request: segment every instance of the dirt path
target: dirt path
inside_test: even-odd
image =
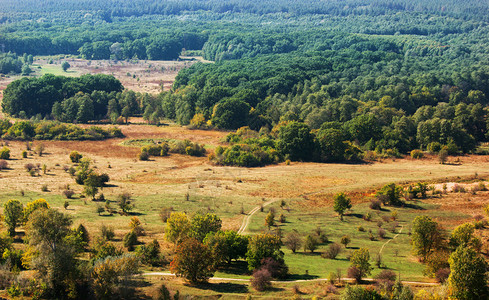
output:
[[[254,214],[260,210],[261,206],[256,206],[258,207],[253,208],[244,218],[241,226],[238,231],[238,234],[243,234],[246,230],[249,225],[251,218]],[[279,200],[280,199],[276,199],[265,202],[262,206],[263,207],[265,207]]]
[[[330,281],[326,278],[316,278],[314,279],[292,280],[272,281],[272,283],[292,283],[307,282]],[[219,281],[226,281],[249,282],[249,279],[237,278],[231,278],[213,277],[208,280]],[[407,284],[416,285],[431,286],[435,286],[439,285],[438,283],[428,282],[406,281],[402,281],[402,283]],[[168,272],[149,272],[141,274],[144,276],[174,276],[176,275]],[[353,278],[341,278],[342,281],[353,281]],[[365,278],[364,281],[373,282],[376,281],[371,278]]]
[[[379,255],[380,253],[381,255],[384,248],[389,242],[393,240],[400,235],[404,227],[404,225],[401,225],[401,228],[397,234],[391,239],[384,243],[379,251]]]

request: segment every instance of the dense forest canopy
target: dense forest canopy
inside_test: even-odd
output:
[[[183,1],[27,1],[22,3],[0,0],[3,5],[0,14],[0,46],[3,51],[26,55],[67,54],[79,55],[87,59],[177,59],[186,49],[201,54],[214,64],[199,63],[180,72],[171,91],[155,95],[138,94],[117,89],[104,91],[73,90],[68,93],[61,87],[28,92],[37,95],[53,92],[48,101],[21,102],[19,97],[26,88],[36,89],[37,80],[43,81],[50,78],[31,79],[12,83],[6,91],[4,110],[14,116],[40,116],[67,122],[87,122],[109,118],[114,122],[127,121],[128,117],[140,114],[150,123],[158,124],[162,118],[173,119],[184,125],[233,129],[247,126],[256,131],[267,127],[278,144],[254,144],[250,149],[267,147],[294,158],[281,141],[279,131],[291,122],[297,122],[312,130],[315,144],[312,156],[320,160],[350,160],[357,157],[357,150],[402,153],[418,148],[449,146],[451,152],[474,150],[477,144],[487,140],[487,105],[489,101],[489,34],[487,1],[419,1],[388,0],[310,1],[199,1],[195,0]],[[3,60],[18,72],[21,62],[14,54],[5,54]],[[329,145],[323,141],[336,138],[337,144]],[[339,154],[331,155],[333,145]]]

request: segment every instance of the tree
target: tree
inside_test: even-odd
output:
[[[275,215],[273,211],[269,211],[269,212],[265,218],[265,224],[268,228],[269,229],[274,225],[275,221]]]
[[[48,209],[50,206],[48,202],[44,199],[41,198],[28,203],[27,203],[23,210],[23,223],[27,223],[32,213],[39,209]]]
[[[182,212],[172,212],[170,216],[167,220],[167,225],[165,231],[165,236],[168,241],[178,244],[182,240],[187,237],[191,226],[190,222],[186,214]]]
[[[438,157],[440,164],[445,164],[447,160],[448,156],[448,151],[444,148],[440,150],[438,154]]]
[[[422,259],[424,262],[431,252],[439,247],[442,241],[442,233],[437,223],[427,216],[418,216],[413,220],[411,240],[411,243],[413,247],[413,253],[422,257]]]
[[[101,184],[100,179],[98,175],[94,173],[90,173],[84,181],[84,192],[87,196],[92,197],[92,200],[95,200],[95,197],[98,192],[98,187],[102,185]]]
[[[183,277],[193,283],[206,282],[208,278],[213,276],[214,272],[214,264],[212,254],[209,248],[194,238],[188,238],[181,242],[177,247],[175,256],[173,260],[170,264],[170,271],[180,277]]]
[[[67,71],[71,66],[67,61],[63,61],[63,63],[61,65],[63,71],[66,72],[67,72]]]
[[[304,251],[308,250],[312,253],[317,249],[319,242],[317,237],[313,235],[307,235],[307,236],[304,243]]]
[[[222,223],[221,219],[214,214],[207,214],[203,215],[198,213],[193,216],[193,217],[190,223],[190,236],[195,238],[201,242],[202,242],[208,233],[212,232],[216,232],[220,230]]]
[[[301,235],[299,235],[296,231],[292,231],[294,232],[291,232],[287,235],[284,243],[287,248],[288,248],[294,253],[301,247],[302,243]]]
[[[344,220],[343,219],[344,212],[348,209],[351,209],[352,205],[350,199],[343,193],[339,193],[334,196],[334,208],[333,206],[334,211],[338,213],[340,217],[340,220]]]
[[[488,277],[487,274],[487,264],[483,257],[482,257],[470,247],[466,247],[462,245],[457,248],[450,256],[449,261],[451,273],[448,280],[450,289],[452,294],[450,295],[455,299],[487,299],[489,295],[487,284]]]
[[[44,209],[42,210],[37,210],[33,213],[27,226],[27,232],[29,243],[29,247],[34,254],[30,264],[30,268],[38,271],[42,283],[47,286],[49,297],[56,298],[64,298],[67,293],[76,295],[76,283],[80,277],[80,272],[76,258],[77,254],[82,250],[76,245],[80,245],[81,236],[70,229],[72,222],[69,216],[52,209]]]
[[[281,127],[280,127],[278,135],[277,149],[284,155],[288,156],[292,160],[296,160],[311,161],[316,147],[314,139],[314,135],[310,132],[310,128],[306,124],[297,122],[291,122]]]
[[[229,129],[236,129],[246,125],[250,110],[251,106],[247,103],[238,99],[230,98],[226,98],[221,101],[214,106],[211,123],[218,128]]]
[[[351,241],[350,237],[347,235],[343,236],[342,236],[340,241],[342,245],[343,244],[345,247],[346,249],[347,247],[347,246]]]
[[[17,200],[10,200],[4,204],[4,220],[7,226],[8,231],[11,237],[15,235],[15,230],[18,225],[18,224],[22,222],[23,214],[23,206],[21,202]]]
[[[402,189],[400,186],[397,186],[393,183],[384,186],[376,193],[377,197],[386,205],[399,206],[405,204],[401,201]]]
[[[456,227],[452,232],[450,238],[450,244],[455,248],[456,248],[461,245],[466,246],[468,246],[474,237],[473,235],[475,228],[475,226],[471,223],[466,223]]]
[[[216,265],[225,262],[230,264],[233,259],[244,258],[246,254],[248,246],[249,240],[248,236],[244,236],[239,234],[235,231],[227,231],[210,232],[204,240],[204,244],[205,244],[211,249],[214,258],[216,262]]]
[[[370,264],[370,257],[368,249],[364,248],[362,248],[358,250],[355,250],[352,254],[350,258],[350,266],[358,269],[360,273],[359,276],[360,279],[371,274],[372,269],[373,269]]]
[[[132,288],[130,282],[134,277],[134,275],[139,274],[139,266],[140,264],[138,259],[135,255],[129,254],[125,254],[120,256],[109,256],[105,258],[97,260],[94,264],[91,274],[93,280],[92,283],[94,292],[97,299],[112,299],[121,297],[125,294],[129,294],[123,290]]]
[[[248,263],[248,269],[251,271],[256,269],[260,267],[262,259],[269,257],[274,258],[277,262],[283,260],[283,252],[279,251],[282,244],[280,239],[277,235],[267,234],[258,234],[251,238],[248,246],[248,250],[246,254],[246,259]]]
[[[125,247],[129,250],[127,251],[132,251],[134,250],[134,246],[138,244],[137,235],[134,231],[130,231],[124,236],[123,241],[124,247]]]
[[[134,206],[131,199],[131,195],[128,193],[123,193],[118,196],[118,205],[124,214],[126,214],[134,208]]]

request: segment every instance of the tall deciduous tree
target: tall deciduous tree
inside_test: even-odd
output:
[[[176,254],[170,265],[170,271],[178,276],[183,277],[193,283],[204,282],[214,274],[214,263],[211,251],[208,247],[197,240],[193,238],[188,238],[181,242],[176,249]]]
[[[431,252],[436,249],[441,245],[442,239],[442,232],[437,222],[433,220],[427,216],[417,216],[413,221],[412,228],[411,243],[413,247],[413,253],[420,256],[424,262]]]
[[[277,235],[269,234],[258,234],[251,238],[248,246],[248,250],[246,254],[246,258],[248,263],[248,269],[251,271],[256,269],[261,266],[261,261],[265,258],[270,257],[277,261],[283,261],[283,252],[279,250],[282,244],[280,239]]]
[[[71,230],[72,221],[70,217],[53,209],[42,209],[33,213],[28,224],[27,234],[29,238],[29,246],[35,254],[30,263],[31,268],[38,271],[41,280],[47,287],[49,296],[53,298],[65,298],[67,293],[76,296],[76,283],[80,278],[80,274],[79,263],[76,259],[77,254],[83,249],[80,245],[84,244],[82,236],[75,231]]]
[[[190,222],[186,214],[181,212],[172,212],[170,216],[167,220],[167,225],[165,231],[165,235],[167,240],[176,244],[183,239],[188,236],[188,234],[190,227]]]
[[[221,219],[214,214],[204,214],[206,215],[199,214],[195,214],[191,220],[190,235],[191,236],[202,242],[208,233],[212,232],[216,232],[220,230],[222,223]]]
[[[489,291],[487,285],[488,276],[487,275],[487,264],[483,257],[482,257],[470,247],[466,247],[462,245],[458,247],[456,251],[451,254],[449,260],[450,268],[451,272],[448,280],[453,299],[487,299],[489,296]]]
[[[16,227],[22,222],[23,212],[23,206],[21,202],[17,200],[9,200],[9,201],[5,203],[4,208],[5,223],[6,223],[10,236],[14,236]]]
[[[351,256],[350,261],[351,267],[355,267],[356,268],[360,271],[359,275],[360,279],[371,274],[372,269],[370,262],[370,255],[368,249],[364,248],[360,248],[362,249],[356,250],[354,251]]]

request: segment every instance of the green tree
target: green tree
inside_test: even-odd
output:
[[[339,193],[334,196],[334,208],[333,206],[334,211],[338,213],[340,217],[340,220],[343,220],[343,216],[345,211],[349,209],[351,209],[352,205],[350,199],[343,193]]]
[[[384,186],[376,193],[377,197],[386,205],[399,206],[403,204],[402,200],[401,199],[402,192],[403,192],[401,187],[393,183]]]
[[[124,247],[125,247],[129,250],[127,251],[132,251],[134,250],[134,246],[138,244],[137,234],[133,231],[130,231],[124,236],[123,241]]]
[[[182,212],[172,212],[170,216],[167,220],[167,225],[165,229],[165,236],[168,241],[178,244],[182,240],[188,236],[191,224],[186,214]]]
[[[297,122],[290,122],[280,128],[278,135],[277,149],[284,155],[288,156],[292,160],[296,160],[311,161],[316,147],[314,136],[310,131],[310,128],[306,124]]]
[[[249,241],[249,237],[238,234],[236,231],[227,230],[227,231],[210,232],[204,240],[204,244],[206,244],[211,250],[216,263],[216,265],[224,263],[230,264],[232,260],[235,260],[240,258],[244,258],[246,254]]]
[[[8,231],[10,235],[10,236],[14,236],[16,227],[22,222],[23,216],[23,206],[21,202],[17,200],[10,200],[4,204],[4,220],[7,226]]]
[[[213,276],[214,272],[214,263],[211,251],[208,247],[197,240],[193,238],[188,238],[180,243],[177,247],[175,256],[170,265],[170,271],[178,276],[183,277],[193,283],[208,281],[208,278]]]
[[[61,65],[62,70],[65,72],[72,66],[66,61],[63,61]]]
[[[471,223],[466,223],[456,227],[452,232],[450,238],[450,244],[455,248],[462,245],[467,247],[474,237],[473,234],[474,234],[475,226]]]
[[[448,281],[451,292],[451,296],[455,299],[486,299],[489,297],[489,293],[487,285],[488,276],[487,275],[487,264],[484,258],[477,253],[472,248],[461,245],[450,255],[449,262],[451,272]]]
[[[312,235],[307,235],[307,236],[304,243],[304,251],[308,250],[312,253],[316,250],[319,244],[318,238],[316,236]]]
[[[118,205],[124,214],[126,214],[134,208],[133,202],[129,193],[123,193],[119,195],[118,196],[118,200],[117,198]]]
[[[370,262],[370,255],[368,249],[364,248],[362,248],[358,250],[355,250],[352,254],[350,258],[350,266],[352,267],[356,267],[360,272],[360,279],[371,274],[372,269]]]
[[[42,283],[46,285],[49,297],[54,298],[65,298],[68,293],[76,298],[76,284],[80,279],[80,275],[79,262],[75,259],[81,249],[77,246],[82,238],[80,234],[73,235],[74,231],[70,229],[72,222],[69,216],[52,209],[44,209],[42,210],[37,210],[33,213],[27,226],[27,234],[29,242],[29,246],[34,255],[30,263],[30,268],[38,271]]]
[[[127,290],[133,288],[131,282],[136,274],[139,274],[140,261],[135,255],[129,254],[125,254],[120,256],[109,256],[103,259],[100,259],[95,262],[91,273],[93,290],[97,299],[107,299],[124,298],[124,295],[131,295]]]
[[[269,230],[273,225],[274,227],[275,221],[275,215],[273,211],[271,209],[265,218],[265,224],[268,228]]]
[[[248,245],[248,250],[246,254],[246,259],[248,263],[248,269],[252,271],[260,267],[262,259],[270,257],[277,261],[283,261],[283,253],[280,249],[282,244],[280,237],[276,235],[270,234],[260,234],[252,236]]]
[[[412,227],[411,243],[413,247],[413,253],[422,257],[422,260],[425,261],[432,251],[436,250],[441,244],[443,238],[441,230],[437,222],[432,220],[429,216],[418,216],[413,220]]]
[[[212,232],[216,232],[220,230],[222,225],[222,220],[214,214],[207,214],[203,215],[198,213],[192,217],[190,224],[190,236],[195,238],[199,241],[202,242],[208,233]]]
[[[211,119],[211,123],[218,128],[231,129],[236,129],[246,125],[250,110],[251,106],[247,103],[238,99],[230,98],[226,98],[215,105]]]

